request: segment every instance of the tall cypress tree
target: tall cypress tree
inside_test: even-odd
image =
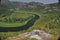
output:
[[[58,0],[59,2],[60,5],[60,0]]]
[[[1,3],[1,0],[0,1]]]
[[[1,2],[1,0],[0,0],[0,4]]]
[[[1,4],[1,0],[0,1],[0,6]]]

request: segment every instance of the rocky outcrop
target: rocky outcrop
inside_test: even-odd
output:
[[[1,0],[1,4],[3,7],[14,8],[14,4],[11,4],[13,3],[9,0]]]
[[[41,30],[34,30],[31,32],[27,32],[19,35],[15,37],[9,37],[8,40],[13,40],[11,39],[15,40],[20,39],[20,40],[26,37],[31,38],[36,38],[38,40],[52,40],[52,35]]]
[[[39,40],[51,40],[52,39],[52,35],[43,31],[39,30],[33,30],[32,32],[28,33],[26,33],[23,37],[35,38]]]
[[[10,0],[1,0],[1,4],[5,4]]]

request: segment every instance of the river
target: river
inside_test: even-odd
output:
[[[26,30],[30,27],[32,27],[33,24],[34,26],[35,21],[39,19],[40,17],[38,15],[34,14],[34,16],[31,20],[27,22],[27,24],[20,27],[21,26],[15,27],[0,27],[0,32],[15,32],[19,31]]]

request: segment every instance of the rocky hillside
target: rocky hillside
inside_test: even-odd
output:
[[[28,3],[22,2],[11,2],[11,5],[12,3],[15,8],[19,8],[23,7]]]
[[[4,1],[7,3],[4,3],[2,2],[4,6],[10,7],[13,8],[11,7],[16,8],[22,8],[20,7],[25,8],[27,7],[32,8],[39,8],[37,7],[44,9],[45,7],[45,10],[50,9],[52,9],[52,8],[57,11],[59,9],[60,5],[58,3],[50,4],[45,4],[37,2],[28,2],[30,3],[22,2],[18,2],[14,1],[16,2],[12,1],[14,2],[10,1]],[[50,11],[52,10],[48,10]],[[58,9],[57,10],[57,8],[58,8]]]
[[[33,7],[44,6],[42,3],[36,2],[24,3],[26,2],[17,2],[7,1],[4,5],[3,3],[4,6],[11,7],[19,8],[24,7]]]
[[[53,35],[52,37],[52,35],[41,30],[32,30],[34,31],[23,33],[24,34],[20,34],[17,36],[13,37],[9,37],[5,40],[23,40],[25,38],[34,38],[38,40],[52,40]]]

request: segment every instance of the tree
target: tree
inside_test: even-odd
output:
[[[60,5],[60,0],[58,0],[59,2]]]
[[[1,3],[1,0],[0,1]]]
[[[1,4],[1,0],[0,0],[0,4]]]

